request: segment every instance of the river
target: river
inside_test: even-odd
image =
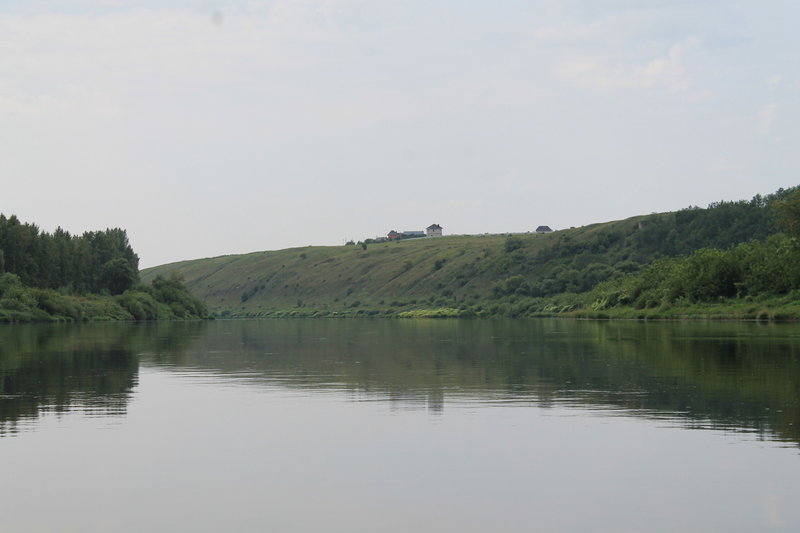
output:
[[[0,329],[0,532],[22,532],[386,532],[749,532],[800,531],[800,324],[658,323],[551,320],[295,320],[130,324],[12,325]]]

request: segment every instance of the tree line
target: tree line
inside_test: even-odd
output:
[[[513,296],[546,297],[566,293],[579,294],[589,291],[602,282],[626,278],[656,262],[660,268],[672,263],[667,258],[688,256],[703,248],[725,250],[750,241],[762,243],[780,231],[785,220],[781,210],[800,194],[796,187],[765,195],[757,195],[750,200],[714,202],[706,208],[690,207],[676,212],[652,214],[609,229],[605,225],[589,226],[584,238],[576,238],[568,232],[562,233],[553,243],[534,252],[527,250],[534,237],[515,235],[508,236],[503,252],[488,265],[499,279],[492,288],[494,298]],[[760,254],[763,249],[752,244],[751,256],[758,249]]]
[[[163,320],[208,318],[208,308],[188,291],[180,274],[173,273],[167,277],[159,276],[149,285],[139,284],[138,258],[129,243],[125,230],[113,228],[102,231],[91,231],[75,236],[59,227],[53,233],[43,232],[35,224],[23,223],[14,215],[7,217],[0,213],[0,322],[107,320]]]
[[[800,189],[795,189],[766,205],[775,222],[775,231],[782,229],[782,233],[774,233],[763,240],[753,238],[729,247],[706,247],[695,250],[691,254],[657,260],[639,272],[597,285],[594,290],[595,301],[593,307],[597,309],[605,309],[621,305],[628,305],[640,309],[675,303],[682,300],[693,303],[714,301],[721,298],[758,296],[763,295],[783,295],[800,289]]]
[[[73,235],[59,227],[51,233],[41,231],[35,224],[23,223],[14,215],[7,217],[0,213],[0,273],[8,272],[16,275],[25,286],[60,290],[73,294],[100,293],[121,294],[138,282],[138,257],[130,246],[125,230],[117,228],[86,232],[81,235]]]

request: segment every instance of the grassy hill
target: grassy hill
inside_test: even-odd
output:
[[[329,247],[313,246],[180,262],[143,270],[140,275],[144,281],[176,270],[183,275],[191,292],[204,301],[214,313],[220,316],[245,316],[370,311],[392,313],[414,308],[451,305],[470,300],[486,298],[490,295],[496,276],[504,267],[498,264],[498,259],[504,257],[505,235],[459,236],[369,244],[366,250],[354,245]],[[525,246],[532,251],[543,249],[557,238],[551,235],[525,235]]]
[[[216,316],[236,316],[415,315],[496,315],[515,316],[566,311],[586,306],[592,290],[601,283],[634,276],[661,258],[685,255],[706,247],[727,249],[745,241],[763,241],[777,232],[772,204],[793,191],[781,191],[765,197],[757,196],[750,201],[718,202],[705,209],[693,207],[676,212],[647,215],[542,234],[453,236],[331,247],[307,247],[184,261],[143,270],[140,277],[146,282],[158,275],[182,274],[190,291],[204,301]]]

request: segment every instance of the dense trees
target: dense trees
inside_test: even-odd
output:
[[[16,216],[6,217],[0,213],[0,322],[48,321],[53,320],[151,320],[208,318],[208,311],[204,304],[189,293],[180,276],[158,277],[151,286],[139,285],[138,257],[131,248],[125,231],[117,228],[100,231],[87,232],[80,236],[73,236],[59,227],[54,233],[41,232],[36,225],[20,222]]]
[[[599,285],[595,290],[597,307],[603,308],[620,304],[643,308],[675,303],[681,300],[694,303],[714,301],[721,298],[783,295],[800,288],[800,189],[793,188],[763,197],[758,195],[749,202],[732,202],[713,204],[706,210],[695,209],[682,211],[676,214],[677,218],[685,227],[692,228],[691,237],[680,242],[678,249],[683,255],[654,262],[637,274],[630,275]],[[700,244],[704,247],[692,250],[690,244]]]
[[[14,273],[24,285],[32,287],[58,289],[77,294],[107,292],[111,294],[120,294],[138,282],[138,257],[131,248],[125,231],[117,228],[85,233],[80,236],[73,236],[61,228],[56,229],[53,233],[41,232],[36,225],[20,222],[15,215],[7,216],[0,214],[0,272]]]
[[[720,256],[721,252],[744,242],[762,243],[782,229],[790,235],[800,237],[800,189],[792,188],[764,196],[758,195],[750,200],[711,203],[707,208],[690,207],[676,212],[654,214],[633,219],[623,224],[589,226],[579,235],[574,232],[563,232],[549,245],[534,252],[527,249],[537,236],[512,235],[506,238],[502,254],[497,255],[486,268],[497,278],[491,292],[495,298],[512,297],[548,297],[565,293],[585,293],[600,283],[628,276],[655,262],[662,266],[670,263],[662,259],[697,254],[690,263],[698,269],[689,273],[697,289],[687,291],[700,297],[702,291],[717,295],[732,295],[740,292],[728,281],[736,276],[724,269],[730,256]],[[708,275],[713,270],[715,277]]]
[[[703,248],[687,256],[659,260],[637,273],[599,284],[594,290],[594,309],[606,309],[620,305],[628,305],[639,309],[656,307],[681,301],[692,303],[716,301],[721,298],[787,294],[791,291],[800,289],[800,247],[794,238],[778,233],[763,242],[752,240],[725,250]]]
[[[800,188],[786,195],[775,202],[774,206],[778,219],[778,223],[781,229],[786,233],[796,238],[800,238]]]

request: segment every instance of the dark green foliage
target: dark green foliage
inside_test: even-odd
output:
[[[158,275],[152,282],[152,293],[157,301],[168,305],[177,318],[208,317],[208,311],[204,303],[191,295],[184,283],[184,278],[178,273],[174,272],[167,278]]]
[[[27,287],[22,284],[18,276],[10,273],[0,274],[0,321],[23,321],[80,320],[82,316],[82,311],[78,301],[74,298],[62,295],[52,290]]]
[[[589,226],[583,230],[583,238],[577,238],[575,233],[563,232],[547,246],[539,247],[535,253],[526,251],[525,236],[513,235],[507,237],[503,248],[505,253],[490,260],[483,270],[499,279],[492,288],[492,295],[497,298],[519,293],[539,298],[564,293],[584,293],[599,284],[635,272],[661,258],[688,255],[703,248],[726,249],[748,241],[762,242],[777,231],[776,221],[781,220],[782,227],[789,228],[793,219],[800,235],[800,192],[795,188],[764,196],[758,195],[749,201],[717,202],[704,209],[693,207],[676,212],[650,215],[608,228],[599,225]],[[686,263],[684,293],[692,298],[705,299],[709,294],[736,295],[740,274],[729,262],[709,250]],[[507,281],[521,275],[527,283],[523,288],[510,287]]]
[[[681,296],[681,292],[692,301],[704,301],[716,298],[734,296],[737,292],[737,286],[741,278],[741,272],[742,266],[733,253],[719,250],[705,248],[695,252],[685,260],[678,270],[679,277],[677,281],[678,286],[668,296]]]
[[[800,238],[800,190],[793,190],[785,195],[775,203],[774,207],[778,220],[779,227],[785,232],[795,238]]]
[[[108,261],[101,266],[100,273],[100,286],[106,288],[112,294],[120,294],[132,286],[138,280],[138,276],[136,272],[128,261],[121,257],[117,257]]]
[[[736,256],[743,266],[739,288],[742,293],[752,295],[764,293],[786,294],[795,289],[800,287],[800,248],[796,239],[791,239],[781,235],[775,235],[764,243],[755,242],[745,243],[737,247]]]
[[[135,320],[156,320],[162,318],[170,318],[162,314],[158,303],[147,288],[143,286],[138,286],[133,289],[128,291],[117,297],[117,301],[120,306],[130,313]]]
[[[65,289],[79,294],[107,292],[118,295],[138,281],[138,258],[130,246],[125,231],[117,228],[94,232],[87,232],[80,236],[73,236],[59,228],[51,234],[39,231],[37,225],[22,223],[13,215],[7,218],[0,214],[0,250],[3,260],[3,270],[17,275],[24,285],[38,288]]]
[[[512,295],[522,295],[526,296],[531,294],[531,288],[523,276],[519,275],[512,276],[494,285],[493,290],[494,296],[497,297]]]
[[[101,320],[159,320],[208,318],[208,313],[204,304],[189,294],[178,278],[160,281],[158,289],[152,286],[137,285],[118,296],[98,296],[80,297],[65,295],[51,289],[44,289],[24,286],[15,274],[5,273],[0,276],[0,322],[62,321]]]
[[[183,278],[177,273],[173,273],[168,277],[159,276],[152,282],[151,286],[137,285],[117,297],[117,303],[133,316],[137,320],[188,319],[208,318],[209,314],[205,304],[190,294],[184,283]]]
[[[786,294],[793,290],[800,289],[800,247],[795,240],[783,235],[776,235],[764,242],[751,241],[726,250],[708,248],[700,249],[688,256],[657,261],[640,272],[598,285],[593,291],[594,309],[606,309],[621,305],[629,305],[639,309],[671,304],[684,300],[691,302],[712,302],[722,298]]]
[[[82,312],[77,302],[72,298],[60,294],[54,291],[46,289],[33,289],[33,295],[36,299],[36,307],[54,317],[67,319],[73,321],[79,321],[82,317]]]
[[[506,240],[504,248],[507,253],[513,252],[513,251],[517,250],[523,246],[523,241],[521,237],[516,235],[509,235]]]
[[[21,281],[17,275],[10,273],[4,273],[0,275],[0,297],[3,297],[8,289],[14,286],[21,285]]]
[[[128,243],[126,232],[120,229],[90,232],[76,238],[60,228],[51,234],[40,231],[34,224],[23,224],[14,216],[7,218],[0,214],[0,268],[0,289],[0,321],[105,320],[143,320],[209,317],[205,305],[189,293],[180,277],[157,278],[150,287],[138,285],[138,258]],[[108,295],[119,295],[114,299]]]

